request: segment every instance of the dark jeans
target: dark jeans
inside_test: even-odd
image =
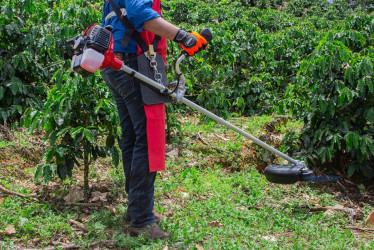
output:
[[[154,202],[154,185],[156,172],[149,173],[148,149],[146,129],[146,117],[142,100],[139,81],[123,71],[118,71],[109,67],[101,71],[102,77],[112,92],[118,110],[122,132],[122,140],[121,145],[123,164],[126,181],[126,189],[129,201],[128,208],[131,218],[131,226],[138,227],[143,227],[156,222],[153,212]],[[137,71],[137,64],[136,57],[135,56],[124,59],[124,63]]]

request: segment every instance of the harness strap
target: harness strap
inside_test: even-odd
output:
[[[157,51],[159,42],[161,39],[161,37],[157,35],[155,35],[153,42],[154,51]]]
[[[112,7],[114,11],[118,18],[126,28],[126,32],[121,41],[121,44],[125,47],[127,46],[130,40],[132,37],[142,50],[144,52],[148,51],[148,47],[144,41],[141,37],[140,33],[137,31],[135,29],[131,24],[126,15],[122,15],[122,14],[121,10],[117,7],[113,0],[109,0]]]
[[[105,21],[107,21],[112,17],[116,16],[116,13],[113,11],[111,12],[105,17]],[[121,8],[120,10],[122,14],[120,15],[125,16],[127,15],[126,9],[125,8]]]

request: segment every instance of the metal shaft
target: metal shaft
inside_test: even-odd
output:
[[[237,132],[262,147],[270,151],[284,159],[296,165],[300,162],[284,154],[278,150],[265,143],[253,136],[249,134],[219,117],[211,112],[192,102],[185,98],[180,101],[188,106],[202,113],[208,117],[214,120],[218,123],[223,125]],[[155,88],[160,90],[160,92],[166,92],[170,94],[174,98],[177,96],[170,90],[164,86],[143,75],[129,67],[123,64],[121,69],[127,73],[148,84]]]

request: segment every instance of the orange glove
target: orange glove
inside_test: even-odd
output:
[[[182,48],[182,49],[188,53],[188,55],[192,56],[198,52],[202,50],[207,48],[207,43],[208,43],[206,39],[196,32],[187,32],[181,29],[177,32],[176,38],[175,36],[174,41],[178,43]]]

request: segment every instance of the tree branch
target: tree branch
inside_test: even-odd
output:
[[[26,195],[13,191],[11,191],[7,189],[0,185],[0,191],[4,192],[6,194],[18,196],[24,198],[31,198],[35,200],[38,200],[32,196],[28,195]]]

